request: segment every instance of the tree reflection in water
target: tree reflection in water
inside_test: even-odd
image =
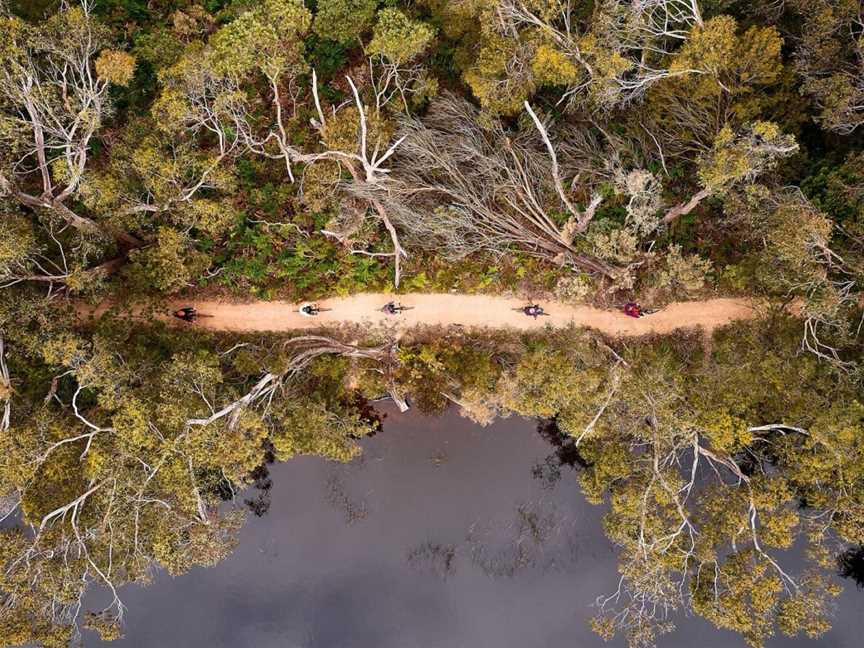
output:
[[[850,579],[854,581],[859,589],[864,589],[864,545],[860,545],[849,549],[838,556],[838,570],[841,577]]]

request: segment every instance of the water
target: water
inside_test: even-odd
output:
[[[622,639],[606,645],[587,628],[595,596],[615,590],[617,579],[615,555],[601,530],[602,509],[585,503],[568,468],[553,486],[531,471],[553,451],[532,422],[512,417],[483,429],[451,413],[437,419],[388,411],[383,433],[364,441],[364,457],[346,466],[306,457],[271,466],[270,510],[261,518],[250,516],[233,555],[212,569],[197,569],[177,579],[158,572],[149,587],[129,586],[121,591],[128,608],[125,639],[104,646],[219,648],[584,648],[626,645]],[[864,634],[864,596],[847,581],[834,630],[819,640],[776,638],[769,646],[859,648]],[[738,636],[715,629],[702,620],[681,618],[676,633],[662,638],[660,645],[669,648],[722,648],[746,645]],[[85,645],[103,645],[88,633]]]

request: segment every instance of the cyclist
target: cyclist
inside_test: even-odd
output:
[[[544,310],[540,305],[536,304],[529,304],[523,308],[524,314],[532,317],[535,319],[538,317],[546,314]]]
[[[635,302],[629,302],[624,305],[623,310],[624,314],[630,317],[639,318],[643,316],[643,312],[640,306]]]
[[[299,311],[300,314],[308,317],[312,317],[318,315],[321,309],[314,303],[305,303],[300,306]]]
[[[179,319],[190,323],[194,322],[197,317],[197,311],[193,307],[187,306],[177,310],[173,312],[173,315]]]
[[[413,309],[410,307],[402,306],[399,302],[395,302],[391,301],[386,304],[382,307],[381,311],[388,315],[398,315],[404,311]]]

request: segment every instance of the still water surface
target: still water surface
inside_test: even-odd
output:
[[[261,517],[250,516],[232,556],[212,569],[197,569],[177,579],[157,572],[151,587],[127,586],[122,593],[128,608],[125,639],[107,645],[88,635],[84,645],[141,648],[587,648],[626,645],[621,640],[606,645],[586,628],[595,597],[616,589],[616,557],[601,530],[602,509],[584,502],[574,475],[566,466],[559,480],[539,479],[535,469],[555,450],[536,431],[536,423],[512,417],[483,429],[451,412],[437,419],[387,410],[382,433],[363,441],[364,456],[346,466],[308,457],[270,466],[270,509]],[[820,640],[776,638],[771,648],[861,648],[864,644],[864,594],[847,581],[834,629]],[[738,636],[715,629],[699,619],[682,618],[675,633],[660,639],[663,648],[732,648],[746,645]]]

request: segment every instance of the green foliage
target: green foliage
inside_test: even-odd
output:
[[[295,75],[305,70],[303,38],[310,27],[312,16],[301,0],[265,0],[254,9],[244,13],[214,34],[210,41],[214,54],[214,67],[217,72],[225,75],[242,77],[255,70],[260,70],[267,78],[277,79],[283,74]]]
[[[366,48],[367,53],[381,55],[398,66],[406,63],[422,54],[435,37],[435,30],[426,23],[412,20],[402,12],[397,9],[383,9],[378,13],[372,39]]]
[[[711,268],[711,263],[697,255],[682,255],[680,246],[672,245],[669,249],[664,259],[665,267],[654,276],[654,285],[659,289],[667,292],[677,299],[681,299],[697,293],[705,286],[707,275]]]
[[[801,186],[806,195],[819,207],[834,219],[847,227],[860,227],[859,223],[864,223],[864,153],[852,153],[841,163],[835,163],[829,159],[824,161],[807,177],[803,179]]]
[[[130,265],[127,272],[128,279],[142,291],[154,290],[159,292],[168,293],[176,292],[189,285],[193,278],[201,274],[210,263],[206,255],[193,249],[191,242],[178,231],[164,227],[158,230],[153,246],[140,250],[134,250],[130,255]]]
[[[322,81],[326,81],[335,76],[337,72],[345,66],[347,59],[345,46],[336,40],[321,37],[313,33],[305,41],[307,59],[311,67],[315,69],[318,76]]]
[[[647,646],[669,630],[632,601],[651,600],[672,610],[685,608],[759,646],[774,633],[822,635],[836,590],[825,578],[834,547],[864,543],[864,408],[860,384],[864,219],[860,8],[857,0],[705,0],[699,17],[671,20],[674,37],[650,35],[665,19],[659,3],[317,0],[166,2],[99,0],[90,16],[78,2],[0,2],[0,287],[0,325],[9,377],[0,377],[0,418],[10,404],[9,429],[0,429],[0,498],[21,499],[21,518],[37,530],[3,529],[0,545],[0,634],[7,644],[69,645],[77,596],[110,563],[118,584],[147,581],[154,563],[175,575],[229,555],[242,515],[216,515],[219,493],[244,484],[268,451],[281,460],[309,453],[347,462],[377,424],[363,403],[395,389],[429,413],[454,405],[480,424],[511,414],[552,420],[580,456],[578,482],[589,501],[605,504],[604,529],[620,552],[624,617],[603,609],[592,625],[605,639],[620,632],[635,646]],[[583,302],[659,304],[709,295],[717,266],[715,291],[765,299],[765,319],[719,332],[711,342],[692,336],[626,342],[566,330],[530,335],[444,331],[406,333],[394,358],[319,358],[287,378],[291,347],[282,340],[210,338],[194,327],[141,326],[141,321],[167,309],[159,298],[199,286],[244,297],[293,300],[392,289],[392,259],[392,244],[383,219],[389,217],[407,250],[400,291],[486,292]],[[445,257],[432,241],[433,215],[480,211],[484,251]],[[248,404],[204,425],[219,408],[240,401],[271,374],[281,383],[267,407]],[[113,310],[87,327],[73,311],[81,297],[106,297]],[[79,620],[109,640],[122,631],[115,606]],[[783,575],[784,549],[804,544],[806,569]],[[346,75],[357,87],[366,117],[367,159],[357,152],[362,120]],[[523,216],[502,226],[522,252],[500,244],[495,219],[506,212]],[[588,254],[612,266],[609,277],[569,261]],[[321,232],[355,217],[362,222],[340,241]],[[93,489],[76,515],[42,518]],[[310,85],[316,69],[323,123]],[[527,100],[543,122],[542,130],[525,113]],[[480,106],[459,112],[469,92]],[[701,482],[687,486],[696,460]],[[673,209],[693,203],[679,220]],[[386,161],[379,158],[404,135]]]
[[[360,38],[371,26],[379,0],[318,0],[313,29],[319,36],[348,45]]]

